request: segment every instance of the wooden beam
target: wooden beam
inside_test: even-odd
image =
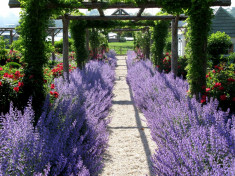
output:
[[[175,16],[171,15],[167,16],[143,16],[139,17],[135,16],[103,16],[105,17],[97,16],[68,16],[67,19],[72,20],[101,20],[105,21],[114,20],[171,20],[175,18]],[[181,16],[180,15],[179,20],[183,21],[181,20],[186,20],[187,18],[187,16]],[[57,18],[60,19],[62,19],[62,17]]]
[[[137,17],[140,17],[143,12],[145,9],[146,8],[140,8],[139,12],[137,13]]]
[[[101,17],[104,17],[105,16],[103,11],[102,8],[98,8],[99,13]]]
[[[117,29],[112,29],[109,31],[116,32],[129,31],[139,31],[148,30],[149,29],[147,26],[146,28],[136,29],[125,28]]]
[[[142,3],[138,4],[130,3],[116,3],[98,2],[81,2],[81,4],[78,8],[78,5],[71,3],[72,4],[63,5],[51,4],[53,3],[48,4],[48,8],[65,8],[84,9],[95,9],[100,8],[104,9],[113,8],[162,8],[162,6],[161,6],[154,1],[150,1],[147,3]],[[231,0],[217,0],[213,2],[212,1],[211,6],[230,6],[231,4]],[[21,7],[19,2],[16,0],[9,0],[9,7],[12,8],[19,8]]]

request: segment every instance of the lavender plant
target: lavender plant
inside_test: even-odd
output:
[[[97,175],[103,166],[103,154],[107,146],[108,138],[107,125],[109,121],[107,117],[111,106],[112,90],[114,82],[114,71],[112,67],[102,62],[90,61],[83,70],[75,70],[69,75],[70,83],[66,82],[61,78],[56,78],[54,84],[59,96],[52,105],[48,97],[45,101],[42,114],[35,129],[33,128],[32,121],[34,114],[30,104],[25,110],[23,114],[12,107],[9,113],[5,116],[0,116],[3,120],[1,132],[0,151],[0,175],[78,175],[82,176]]]
[[[218,101],[207,101],[207,104],[203,106],[194,98],[187,97],[188,83],[180,78],[174,79],[173,75],[161,73],[155,71],[153,75],[151,63],[147,69],[148,61],[142,61],[134,63],[131,53],[126,63],[129,65],[127,80],[131,87],[134,93],[134,99],[137,106],[144,114],[147,120],[148,125],[151,130],[151,134],[158,147],[155,153],[152,157],[153,170],[155,174],[160,175],[234,175],[235,167],[235,150],[234,125],[235,117],[227,112],[217,111]],[[136,77],[137,73],[140,76]]]

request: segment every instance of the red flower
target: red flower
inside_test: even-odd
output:
[[[214,70],[211,72],[216,73],[216,71]]]
[[[23,87],[24,83],[23,85],[23,82],[18,82],[18,86],[21,87]]]
[[[209,92],[211,89],[210,88],[206,88],[206,92]]]
[[[159,65],[155,66],[158,68],[159,68]]]
[[[59,94],[58,92],[54,92],[54,97],[57,98],[58,98]]]
[[[222,91],[223,89],[224,91],[224,87],[219,87],[218,89]]]
[[[205,103],[206,101],[206,99],[201,99],[201,103]]]
[[[206,101],[206,95],[202,95],[201,99],[201,103],[205,103]]]
[[[31,75],[30,74],[29,79],[31,79],[35,76],[33,75]]]
[[[221,94],[220,99],[223,101],[227,99],[226,95],[222,95]]]
[[[228,78],[227,81],[230,82],[235,82],[235,79],[231,78]]]
[[[19,92],[19,87],[15,87],[12,89],[16,92]]]
[[[2,86],[2,82],[0,80],[0,86]]]
[[[206,86],[204,85],[203,84],[202,89],[206,89]]]
[[[54,89],[55,87],[55,85],[53,84],[51,84],[51,89]]]
[[[55,93],[52,91],[50,91],[50,94],[53,95]]]
[[[13,75],[9,74],[11,75],[8,75],[8,78],[13,78]]]
[[[4,73],[3,77],[8,77],[8,73]]]
[[[45,82],[43,83],[47,83],[47,80],[46,79],[42,80]]]
[[[202,99],[206,99],[206,95],[202,95]]]
[[[0,67],[0,71],[4,70],[2,69],[4,68]]]
[[[210,75],[206,75],[206,78],[210,77],[208,76]]]
[[[15,74],[15,76],[19,76],[20,75],[20,71],[16,71]]]
[[[215,82],[214,88],[220,87],[221,85],[221,83],[217,82],[216,84]]]

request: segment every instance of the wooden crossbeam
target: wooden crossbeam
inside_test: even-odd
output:
[[[7,27],[8,28],[0,28],[0,31],[8,31],[15,30],[15,28],[11,28]]]
[[[82,5],[80,7],[76,7],[78,6],[73,4],[72,3],[68,5],[61,5],[59,6],[55,4],[50,3],[49,5],[48,3],[48,8],[66,8],[85,9],[97,9],[102,8],[100,9],[117,8],[163,8],[160,5],[153,1],[154,2],[149,1],[148,3],[142,3],[138,4],[130,3],[112,3],[112,4],[105,2],[81,2]],[[218,0],[211,3],[211,6],[230,6],[231,4],[231,0]],[[20,8],[20,3],[16,0],[9,0],[9,7],[12,8]]]
[[[137,15],[139,18],[143,12],[145,8],[140,8],[139,13],[138,11]]]
[[[104,17],[105,16],[103,11],[102,8],[98,8],[99,13],[101,17]]]
[[[146,28],[136,29],[125,28],[117,29],[112,29],[109,31],[116,32],[129,31],[138,31],[147,30],[148,28],[149,27],[144,27]]]
[[[171,15],[167,16],[139,16],[141,17],[135,16],[103,16],[105,17],[97,16],[72,16],[68,15],[66,18],[69,20],[101,20],[105,21],[114,20],[170,20],[175,19],[175,16]],[[187,16],[180,16],[179,18],[182,22],[182,20],[186,20],[187,18]],[[57,19],[62,19],[62,17],[60,17]]]

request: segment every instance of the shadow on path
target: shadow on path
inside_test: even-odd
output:
[[[138,130],[140,134],[141,140],[143,144],[145,152],[146,158],[147,158],[148,166],[150,174],[150,176],[154,176],[153,172],[152,171],[152,165],[150,157],[151,157],[151,152],[148,142],[145,132],[141,129],[146,128],[142,126],[142,124],[138,110],[134,102],[133,94],[131,89],[129,85],[127,86],[129,86],[129,90],[131,98],[132,103],[133,101],[133,106],[134,108],[136,121]]]

